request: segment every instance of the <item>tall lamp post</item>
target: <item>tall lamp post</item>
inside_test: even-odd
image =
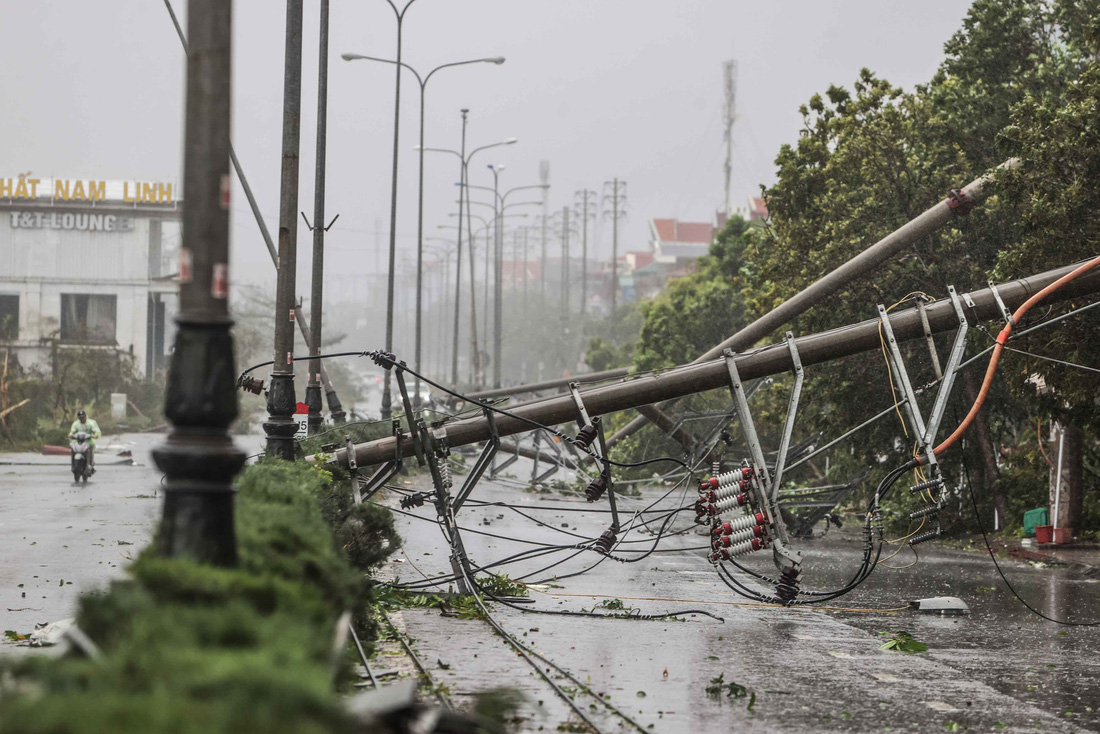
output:
[[[417,151],[455,154],[461,162],[459,186],[464,188],[468,178],[469,163],[478,152],[491,148],[518,143],[518,138],[510,137],[498,142],[474,148],[469,154],[465,154],[465,135],[468,110],[462,110],[463,120],[462,151],[444,148],[417,146]],[[453,349],[452,382],[457,385],[458,379],[458,336],[461,269],[462,202],[463,198],[460,192],[458,248],[456,258],[455,325],[453,331]],[[480,357],[477,353],[476,327],[474,323],[476,316],[475,296],[472,285],[475,281],[475,269],[472,254],[474,241],[470,238],[471,248],[470,267],[471,289],[471,336],[474,346],[473,354],[471,355],[472,367],[476,374],[479,369]],[[470,223],[468,219],[466,230],[470,231]],[[469,201],[468,196],[464,200]]]
[[[234,444],[227,430],[237,415],[234,350],[228,306],[229,211],[225,196],[225,182],[229,181],[232,11],[232,0],[192,0],[189,5],[184,164],[183,180],[187,196],[183,207],[180,276],[180,312],[176,319],[178,327],[168,374],[164,413],[172,426],[165,443],[152,451],[156,464],[165,474],[165,498],[157,539],[160,552],[169,557],[189,557],[200,562],[232,567],[237,561],[233,511],[234,491],[230,483],[246,458]]]
[[[503,321],[502,294],[503,229],[501,220],[508,205],[506,203],[508,197],[515,192],[534,189],[548,190],[549,184],[540,184],[514,187],[503,194],[499,194],[499,174],[504,168],[489,163],[488,168],[493,171],[495,185],[491,188],[466,184],[466,188],[487,190],[493,192],[494,202],[494,218],[496,222],[494,229],[494,350],[493,356],[494,362],[493,377],[494,387],[501,388],[502,326]],[[512,205],[540,205],[542,202],[520,202]]]
[[[400,102],[402,43],[402,36],[404,16],[415,0],[408,0],[404,7],[399,10],[392,0],[385,0],[395,14],[397,28],[396,43],[396,61],[392,174],[388,269],[387,276],[387,306],[385,340],[386,351],[392,353],[395,279],[397,199],[398,181]],[[385,370],[381,407],[381,417],[385,420],[390,419],[392,402],[391,381],[391,370]]]
[[[423,253],[424,167],[424,154],[425,104],[427,84],[435,73],[443,69],[479,63],[491,63],[497,65],[505,63],[505,57],[481,58],[442,64],[434,68],[423,76],[408,64],[400,61],[400,56],[397,61],[360,54],[346,53],[341,56],[345,61],[364,60],[394,64],[403,67],[412,73],[418,82],[420,90],[419,145],[415,148],[419,152],[418,195],[418,215],[416,297],[414,361],[417,373],[421,371]],[[418,406],[420,398],[420,379],[415,377],[414,401]],[[389,386],[388,378],[384,390],[388,390]],[[383,401],[384,405],[386,399],[384,391]]]

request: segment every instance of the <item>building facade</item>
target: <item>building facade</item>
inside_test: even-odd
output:
[[[150,378],[166,366],[166,351],[170,342],[171,318],[178,308],[178,256],[181,203],[174,196],[176,189],[171,183],[23,177],[0,177],[0,348],[25,368],[51,372],[60,349],[98,349],[130,355],[137,373]]]

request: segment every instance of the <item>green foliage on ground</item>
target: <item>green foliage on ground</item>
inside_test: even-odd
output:
[[[0,699],[0,729],[6,732],[96,733],[147,732],[350,732],[351,722],[340,707],[334,682],[340,673],[340,660],[333,652],[336,619],[347,609],[366,619],[369,582],[362,572],[387,554],[365,554],[358,544],[368,536],[390,550],[398,543],[389,514],[333,510],[342,491],[327,472],[306,464],[267,460],[242,471],[235,509],[240,565],[231,569],[212,568],[183,559],[167,559],[148,548],[129,569],[129,579],[114,583],[106,593],[82,598],[77,624],[103,652],[101,660],[34,656],[10,666],[7,690]],[[334,543],[333,527],[346,544]]]

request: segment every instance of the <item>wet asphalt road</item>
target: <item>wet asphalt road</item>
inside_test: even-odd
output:
[[[835,603],[853,611],[784,609],[745,604],[720,582],[698,549],[704,539],[691,533],[663,539],[656,553],[642,557],[655,537],[635,527],[619,548],[633,563],[604,561],[589,551],[542,573],[539,569],[576,551],[564,551],[499,569],[531,581],[546,581],[526,608],[582,610],[614,597],[645,615],[700,608],[724,620],[685,614],[684,621],[603,619],[533,614],[492,604],[494,617],[511,633],[574,674],[650,732],[685,732],[700,727],[755,731],[1100,731],[1100,630],[1061,627],[1034,617],[1008,595],[984,551],[922,547],[920,564],[899,570],[880,568],[862,587]],[[50,466],[0,466],[0,602],[5,628],[28,632],[34,624],[72,616],[78,594],[102,589],[150,538],[159,512],[158,475],[147,455],[160,436],[125,436],[138,466],[108,466],[115,457],[101,450],[98,473],[85,488],[72,487],[65,459],[0,453],[0,462],[22,459]],[[576,718],[543,680],[482,621],[444,617],[435,609],[408,609],[394,614],[436,680],[459,706],[484,689],[508,684],[525,692],[520,731],[553,731]],[[527,493],[514,481],[482,482],[458,518],[472,562],[482,565],[541,543],[568,544],[598,536],[607,525],[606,504],[589,505],[575,495]],[[1039,568],[1013,561],[1002,562],[1021,594],[1052,616],[1100,617],[1100,582],[1076,568]],[[451,571],[441,533],[433,523],[401,515],[397,522],[406,543],[383,572],[406,581]],[[805,587],[828,588],[845,582],[857,562],[860,543],[835,534],[805,544]],[[945,594],[961,596],[973,610],[968,617],[944,617],[882,610],[905,606],[910,599]],[[931,648],[926,654],[906,655],[879,650],[885,633],[904,629]],[[578,691],[576,700],[603,732],[634,729]],[[750,711],[748,698],[707,696],[706,687],[719,674],[757,696]],[[400,667],[391,649],[375,659],[378,668]],[[427,488],[425,476],[399,480],[400,487]],[[904,566],[913,560],[906,550],[889,563]],[[413,512],[421,519],[435,516],[427,504]],[[643,507],[640,500],[622,500],[627,512]],[[771,570],[768,557],[751,561],[762,570]],[[512,509],[487,504],[495,501],[529,506]],[[530,469],[522,462],[511,469],[523,477]],[[561,577],[599,563],[584,576]],[[539,527],[515,510],[549,524]],[[646,504],[661,493],[647,488]],[[26,650],[5,644],[0,651]],[[256,441],[238,438],[246,449]]]
[[[119,577],[129,558],[149,542],[159,511],[159,474],[153,467],[147,451],[163,436],[139,434],[103,437],[98,444],[96,474],[83,486],[74,485],[67,456],[0,453],[0,592],[0,613],[3,617],[3,629],[25,633],[34,629],[34,624],[72,617],[80,594],[102,590],[111,579]],[[117,462],[129,461],[107,446],[114,444],[130,450],[135,466]],[[5,643],[0,651],[12,651],[12,647]]]
[[[583,610],[612,597],[646,615],[696,608],[723,617],[722,623],[701,615],[685,615],[685,621],[601,619],[526,613],[494,603],[494,616],[507,630],[605,695],[646,730],[677,733],[714,725],[749,731],[1100,731],[1100,628],[1061,627],[1033,616],[1007,593],[985,551],[922,546],[919,564],[898,569],[879,568],[862,587],[823,610],[788,609],[747,604],[721,583],[699,549],[704,538],[691,533],[663,539],[657,552],[627,563],[604,561],[590,551],[540,574],[537,570],[576,551],[566,551],[500,568],[514,578],[549,582],[528,608]],[[470,693],[496,685],[514,685],[526,693],[522,731],[552,731],[575,718],[520,658],[482,622],[441,617],[435,610],[404,610],[400,616],[424,658],[438,663],[431,672],[460,701]],[[558,530],[594,539],[609,520],[578,496],[526,493],[517,481],[482,482],[458,518],[470,560],[479,566],[532,547],[527,542],[571,544],[579,540]],[[1040,568],[1006,559],[1001,564],[1022,595],[1047,614],[1060,618],[1100,618],[1100,582],[1077,569]],[[398,522],[406,544],[387,569],[405,581],[450,572],[446,548],[437,526],[403,515]],[[859,561],[860,541],[834,532],[830,537],[803,543],[806,588],[832,588],[845,584]],[[938,595],[960,596],[971,608],[971,615],[950,617],[888,610],[906,606],[909,600]],[[927,653],[908,655],[880,650],[887,633],[905,630],[930,647]],[[635,730],[582,694],[578,698],[602,731]],[[705,688],[719,674],[757,695],[750,712],[747,697],[709,696]],[[619,550],[649,550],[654,536],[633,530]],[[552,527],[538,526],[514,510],[475,502],[521,504],[518,510]],[[749,563],[764,572],[773,571],[769,553]],[[907,549],[889,562],[905,567],[914,557]],[[434,518],[434,509],[429,504],[414,511],[419,518]],[[425,478],[400,481],[410,488],[428,488]],[[588,574],[565,579],[560,577],[599,563]],[[511,471],[524,477],[530,469],[519,463]],[[620,507],[642,508],[639,500],[625,500]],[[646,504],[661,493],[648,488]]]

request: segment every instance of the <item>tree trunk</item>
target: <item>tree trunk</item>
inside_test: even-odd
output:
[[[1083,517],[1083,497],[1084,493],[1083,470],[1083,433],[1079,427],[1056,422],[1053,440],[1048,453],[1054,460],[1050,475],[1050,510],[1054,526],[1060,528],[1069,528],[1080,531]],[[1061,460],[1060,502],[1057,495],[1059,456]]]
[[[979,411],[974,422],[973,431],[980,455],[981,481],[989,493],[1000,520],[996,527],[1002,527],[1009,521],[1007,503],[999,485],[1000,475],[990,429],[984,411]],[[963,372],[963,388],[968,402],[972,403],[977,398],[978,390],[973,372]]]

